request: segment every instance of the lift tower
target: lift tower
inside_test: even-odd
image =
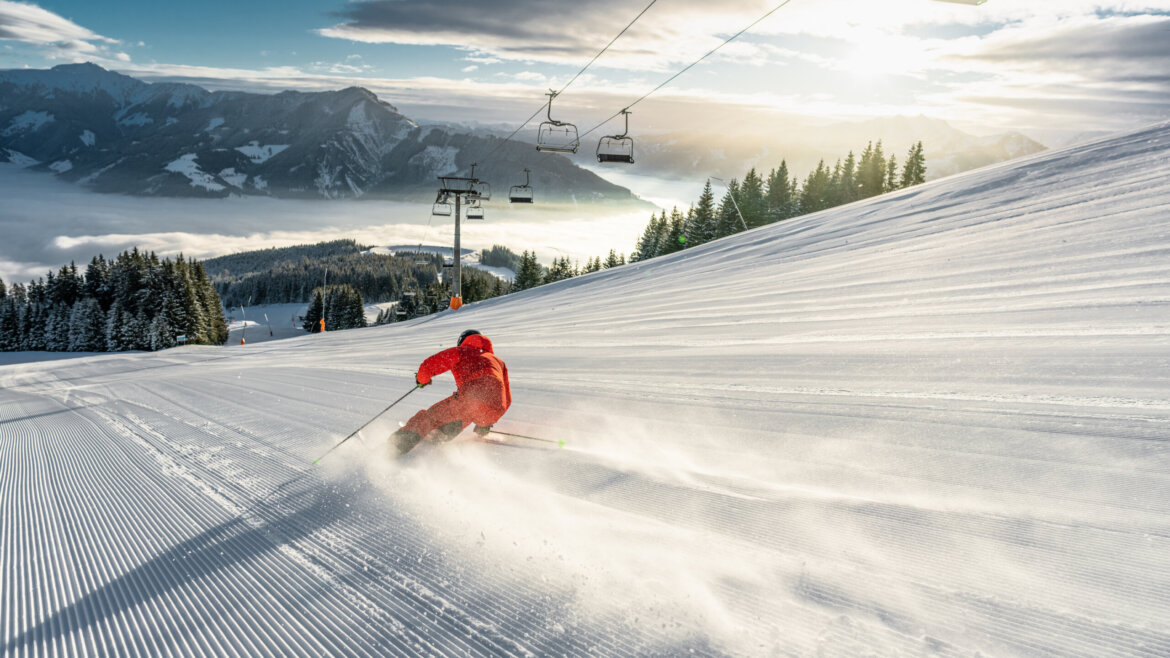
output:
[[[450,203],[450,199],[454,199],[454,222],[455,220],[452,295],[450,302],[450,309],[457,309],[462,305],[461,286],[461,233],[460,229],[461,209],[464,201],[469,202],[483,200],[482,189],[479,179],[472,177],[439,176],[440,186],[436,198],[436,204]]]

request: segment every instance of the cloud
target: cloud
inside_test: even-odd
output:
[[[118,44],[117,40],[102,36],[36,5],[5,0],[0,0],[0,40],[12,40],[47,47],[59,56],[67,56],[75,53],[90,54],[101,54],[103,44]]]
[[[1020,28],[1005,29],[989,37],[969,52],[956,54],[953,59],[984,63],[986,69],[1039,73],[1058,71],[1072,74],[1087,80],[1116,81],[1147,77],[1151,74],[1163,79],[1170,74],[1170,17],[1146,16],[1118,16],[1098,19],[1082,19],[1056,24],[1043,31],[1025,31]]]
[[[431,222],[430,204],[372,200],[320,203],[268,198],[242,198],[225,200],[149,198],[97,194],[44,174],[19,170],[4,170],[11,165],[0,165],[0,196],[6,204],[0,220],[0,274],[6,283],[28,281],[73,260],[82,265],[101,252],[107,256],[134,247],[168,257],[179,253],[198,258],[207,258],[248,249],[303,244],[346,238],[370,245],[417,244],[452,244],[454,224]],[[525,208],[512,208],[506,202],[489,204],[487,212],[492,221],[463,227],[463,247],[482,248],[504,243],[517,250],[536,250],[544,261],[564,255],[580,260],[603,255],[613,247],[623,251],[633,245],[644,223],[645,210],[597,213],[595,209],[578,210],[570,206],[544,206],[538,215]],[[181,231],[161,227],[184,227]]]
[[[1118,129],[1170,116],[1170,16],[1119,16],[1081,17],[1053,21],[1042,27],[1009,26],[981,38],[962,39],[938,54],[938,66],[952,72],[979,78],[954,85],[943,100],[968,116],[982,115],[985,120],[1011,121],[1018,129],[1047,128],[1060,124],[1075,125],[1083,129]]]
[[[621,0],[595,0],[586,4],[577,0],[450,0],[441,4],[423,0],[372,0],[348,4],[346,9],[335,14],[343,22],[317,31],[324,36],[368,43],[392,43],[410,45],[441,45],[466,49],[494,60],[580,65],[588,61],[635,17],[639,9]],[[773,7],[770,0],[749,0],[730,7],[699,0],[675,0],[668,8],[652,7],[598,62],[598,66],[659,71],[693,60]]]
[[[468,73],[478,70],[479,66],[477,65],[470,65],[461,69],[461,72]]]
[[[311,71],[325,72],[340,75],[354,75],[366,73],[373,70],[373,66],[360,63],[360,60],[355,60],[347,57],[346,62],[357,62],[356,65],[342,62],[331,63],[327,62],[312,62],[309,67]]]

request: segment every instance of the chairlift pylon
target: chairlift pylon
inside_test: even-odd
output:
[[[628,134],[629,111],[627,107],[620,112],[625,118],[625,129],[622,134],[602,137],[598,142],[596,153],[599,163],[620,163],[633,164],[633,139]]]
[[[524,185],[512,186],[510,190],[509,197],[510,202],[515,203],[533,203],[533,191],[530,185],[530,170],[525,167],[524,172],[526,176],[526,181]]]
[[[538,129],[538,135],[536,149],[540,151],[568,153],[576,153],[580,143],[576,126],[571,123],[556,120],[551,117],[551,103],[559,93],[550,89],[547,114],[547,120],[541,123]]]

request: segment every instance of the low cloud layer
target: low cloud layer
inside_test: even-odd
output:
[[[95,194],[42,173],[23,171],[5,163],[0,166],[0,197],[6,200],[0,216],[0,276],[6,283],[26,282],[72,261],[83,265],[99,253],[109,256],[134,247],[164,256],[184,255],[202,259],[246,250],[350,238],[367,245],[453,244],[453,222],[430,216],[430,205],[368,200],[357,201],[311,202],[265,198],[208,199],[148,198]],[[630,251],[649,214],[644,211],[598,215],[593,211],[551,206],[513,209],[506,202],[487,204],[487,221],[462,226],[462,247],[477,250],[501,243],[516,251],[533,250],[543,262],[564,256],[583,262],[592,257],[605,255],[609,250]]]
[[[117,40],[105,37],[34,4],[0,0],[0,41],[11,40],[42,47],[44,56],[52,58],[69,58],[75,56],[108,56],[117,59],[126,58],[124,53],[109,52],[109,46],[119,44]]]

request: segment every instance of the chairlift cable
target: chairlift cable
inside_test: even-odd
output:
[[[564,91],[577,79],[603,54],[638,20],[655,4],[657,0],[653,0],[622,30],[603,48],[567,83],[557,92],[557,96]]]
[[[639,103],[658,91],[717,51],[755,26],[791,2],[793,0],[785,0],[744,28],[739,31],[711,50],[667,79],[656,87],[600,123],[579,136],[583,138]]]
[[[651,0],[649,4],[579,71],[559,90],[555,92],[554,97],[565,91],[575,81],[603,54],[645,14],[658,0]],[[477,161],[481,163],[487,160],[537,117],[546,107],[551,105],[552,97],[548,102],[543,104],[523,123],[514,130],[511,134],[498,144],[484,157]]]

